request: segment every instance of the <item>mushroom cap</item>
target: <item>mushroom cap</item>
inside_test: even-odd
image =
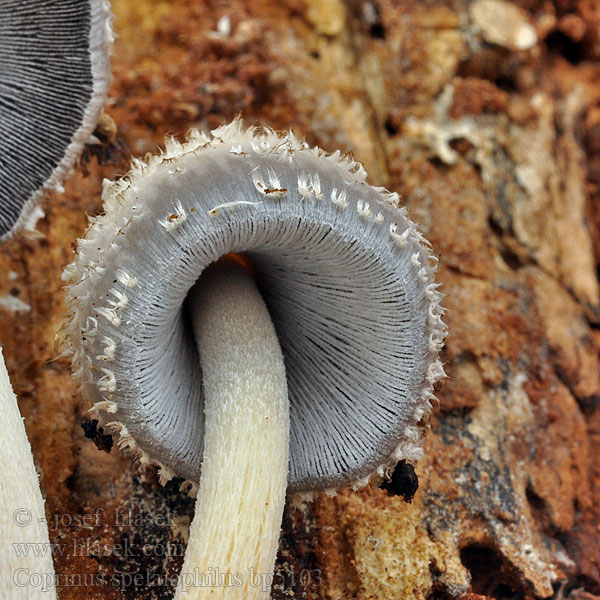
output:
[[[75,260],[65,271],[70,318],[65,328],[76,375],[108,427],[119,433],[119,445],[130,449],[144,461],[159,465],[164,478],[175,474],[196,482],[201,474],[203,414],[202,381],[195,345],[184,309],[185,297],[205,267],[227,253],[242,253],[254,267],[259,287],[272,316],[285,359],[290,401],[290,490],[297,491],[335,488],[348,483],[361,483],[401,459],[417,460],[423,417],[430,412],[433,385],[444,373],[437,356],[446,335],[434,273],[437,261],[394,194],[366,184],[364,168],[352,159],[307,146],[291,133],[278,133],[266,128],[243,130],[239,119],[206,135],[193,131],[184,145],[168,140],[166,152],[143,162],[134,160],[131,172],[116,183],[105,183],[103,215],[93,219],[85,237],[79,241]]]
[[[37,203],[43,191],[58,184],[68,172],[94,129],[102,109],[110,80],[109,47],[112,40],[111,19],[108,0],[62,0],[58,2],[43,0],[3,0],[0,4],[0,200],[0,237],[6,237],[30,223]]]

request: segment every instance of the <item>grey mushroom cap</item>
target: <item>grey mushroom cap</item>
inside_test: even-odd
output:
[[[65,330],[77,375],[106,425],[119,433],[119,442],[147,462],[158,464],[164,477],[177,475],[196,482],[200,478],[203,422],[202,377],[185,310],[185,297],[204,269],[226,253],[242,253],[255,268],[257,281],[275,325],[285,359],[290,403],[290,490],[295,491],[335,488],[350,483],[361,483],[402,459],[417,460],[423,419],[430,411],[434,384],[444,373],[437,356],[446,334],[435,276],[436,260],[425,241],[398,203],[398,196],[367,184],[362,166],[348,158],[309,147],[292,135],[260,128],[243,131],[238,120],[205,136],[193,131],[185,144],[170,141],[164,154],[134,164],[131,173],[104,190],[105,214],[93,220],[84,239],[79,240],[76,259],[65,271],[70,318]]]
[[[7,237],[27,224],[43,191],[59,184],[72,166],[95,127],[104,103],[110,80],[109,49],[112,38],[109,4],[107,0],[3,0],[0,5],[0,237]]]

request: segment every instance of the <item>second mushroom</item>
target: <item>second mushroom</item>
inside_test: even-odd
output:
[[[368,185],[363,167],[349,158],[311,148],[290,133],[278,133],[266,128],[243,130],[239,119],[206,135],[193,131],[185,143],[169,141],[165,153],[134,164],[129,174],[104,188],[104,215],[93,219],[84,239],[79,240],[75,261],[65,270],[70,316],[67,332],[76,373],[105,423],[142,462],[158,465],[163,481],[177,475],[199,485],[196,509],[176,598],[269,598],[268,583],[274,567],[286,493],[334,489],[347,484],[364,485],[374,473],[382,475],[400,459],[418,460],[423,419],[430,412],[434,384],[444,373],[438,357],[446,333],[434,277],[436,261],[427,244],[398,203],[398,195]]]

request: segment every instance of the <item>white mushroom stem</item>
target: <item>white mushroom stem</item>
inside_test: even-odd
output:
[[[191,527],[188,547],[175,599],[256,600],[269,598],[285,500],[288,468],[289,422],[288,397],[284,363],[277,336],[266,306],[252,279],[240,265],[228,261],[209,267],[191,293],[190,308],[202,368],[205,400],[205,429],[203,463],[195,515]]]
[[[43,501],[29,443],[18,407],[16,397],[12,389],[0,349],[0,435],[2,439],[0,446],[0,598],[12,599],[35,600],[41,599],[55,600],[54,572]]]

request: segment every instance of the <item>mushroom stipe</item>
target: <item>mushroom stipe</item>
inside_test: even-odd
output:
[[[383,476],[400,460],[416,461],[420,456],[421,432],[434,400],[433,385],[445,374],[437,356],[447,335],[434,276],[437,264],[427,242],[399,205],[399,195],[368,185],[363,167],[349,157],[309,147],[293,135],[259,127],[243,130],[239,119],[206,135],[193,130],[184,144],[169,139],[164,153],[144,161],[134,160],[130,173],[115,183],[104,184],[104,215],[92,219],[85,237],[78,242],[76,259],[65,271],[69,312],[65,341],[73,356],[74,371],[106,429],[118,433],[118,446],[131,450],[143,463],[158,465],[163,482],[176,475],[186,479],[193,492],[212,459],[202,445],[213,434],[205,428],[211,419],[203,411],[218,391],[210,386],[211,370],[221,363],[203,356],[203,339],[194,339],[189,322],[205,321],[205,331],[211,331],[203,311],[216,315],[205,300],[188,300],[189,292],[201,275],[205,289],[221,286],[220,270],[204,271],[228,253],[241,254],[252,267],[261,297],[272,320],[285,365],[284,385],[289,399],[289,492],[306,492],[365,485],[374,474]],[[232,395],[261,372],[262,359],[231,361],[221,349],[231,366]],[[286,442],[270,452],[288,457]],[[282,510],[285,485],[277,495],[278,511]],[[267,416],[280,399],[263,407]],[[267,346],[274,341],[265,334],[259,333]],[[239,345],[232,340],[229,352],[237,352]],[[219,435],[229,435],[222,423]]]

